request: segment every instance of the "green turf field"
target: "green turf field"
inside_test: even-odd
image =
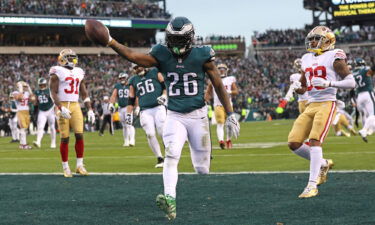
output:
[[[298,225],[311,224],[375,224],[375,173],[364,172],[360,173],[332,173],[329,177],[329,181],[320,188],[320,196],[313,199],[301,200],[297,198],[307,182],[308,173],[234,174],[200,176],[196,175],[181,175],[179,179],[177,205],[177,219],[172,224],[294,224]],[[0,175],[0,224],[171,224],[155,206],[154,200],[157,194],[162,192],[162,178],[160,174],[154,175],[94,175],[87,177],[64,178],[60,175]],[[241,123],[241,138],[236,141],[232,150],[218,150],[215,138],[215,126],[211,128],[214,148],[211,172],[278,171],[308,171],[309,163],[293,154],[286,148],[286,140],[293,121],[282,121]],[[85,133],[85,163],[89,172],[102,173],[159,173],[163,170],[153,168],[156,161],[149,150],[143,130],[137,129],[137,138],[136,147],[121,148],[122,142],[121,131],[117,131],[115,136],[106,135],[102,138],[95,133]],[[18,144],[9,144],[10,138],[0,138],[0,173],[61,173],[61,167],[59,151],[48,149],[49,136],[46,135],[41,150],[18,150]],[[334,137],[331,131],[324,146],[324,156],[333,159],[336,165],[333,170],[375,170],[375,137],[371,136],[367,145],[358,137]],[[193,172],[188,149],[185,147],[179,167],[179,172]],[[70,164],[73,170],[75,164],[74,145],[70,144]],[[30,136],[29,143],[36,137]]]

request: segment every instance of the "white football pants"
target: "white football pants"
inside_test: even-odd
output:
[[[37,127],[37,143],[41,144],[41,141],[43,137],[44,133],[44,128],[47,121],[50,129],[51,134],[51,147],[52,145],[55,146],[56,144],[56,135],[55,122],[56,118],[55,116],[54,107],[53,107],[47,111],[45,111],[39,110],[38,116]]]
[[[153,108],[142,110],[140,113],[140,123],[145,132],[147,137],[148,143],[153,152],[156,157],[162,157],[162,155],[158,141],[156,135],[156,131],[161,137],[163,134],[163,129],[166,117],[166,110],[165,106],[161,105]]]
[[[126,124],[125,120],[126,116],[126,107],[123,107],[119,109],[120,119],[123,129],[123,134],[124,142],[127,146],[129,144],[131,145],[135,145],[135,130],[134,126]]]
[[[357,97],[357,107],[360,112],[361,112],[362,118],[363,123],[364,123],[369,116],[374,115],[375,115],[374,109],[375,107],[375,103],[374,101],[375,97],[373,92],[360,92]],[[362,125],[364,126],[365,124]]]
[[[18,123],[18,121],[17,116],[12,117],[14,118],[10,118],[8,124],[11,130],[12,140],[19,140],[19,128],[17,127]]]
[[[180,113],[168,110],[163,132],[163,140],[166,148],[165,151],[166,156],[165,158],[163,170],[164,193],[176,197],[176,188],[178,177],[178,171],[177,169],[182,149],[186,140],[189,142],[192,164],[196,172],[200,174],[208,174],[209,172],[211,151],[211,144],[209,123],[207,115],[207,107],[205,106],[200,109],[195,110],[189,113]]]

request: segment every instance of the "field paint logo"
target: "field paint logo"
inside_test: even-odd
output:
[[[370,2],[374,2],[375,0],[332,0],[332,3],[335,5],[349,4],[362,3]]]

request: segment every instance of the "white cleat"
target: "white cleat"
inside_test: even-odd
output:
[[[51,144],[50,147],[51,149],[55,149],[56,148],[56,144]]]
[[[72,173],[69,167],[68,167],[64,169],[63,168],[64,177],[69,178],[73,177]]]
[[[41,144],[36,141],[33,141],[33,145],[37,148],[41,148]]]
[[[129,147],[129,143],[128,142],[124,142],[123,147]]]

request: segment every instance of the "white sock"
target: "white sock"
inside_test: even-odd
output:
[[[37,143],[39,143],[40,144],[43,137],[44,131],[43,129],[38,129],[37,134]]]
[[[129,140],[130,144],[131,142],[134,146],[135,142],[135,130],[134,126],[130,126]]]
[[[15,134],[16,140],[19,140],[20,138],[20,132],[18,128],[16,126],[15,130]]]
[[[299,148],[294,151],[291,151],[294,153],[299,156],[308,160],[310,160],[310,150],[311,152],[310,146],[306,145],[307,144],[302,144]]]
[[[147,135],[147,137],[148,143],[151,149],[156,157],[162,157],[162,156],[159,144],[157,139],[155,135]]]
[[[76,165],[78,167],[84,166],[83,165],[83,158],[77,158]]]
[[[25,145],[27,144],[26,137],[26,130],[25,128],[21,128],[20,131],[20,143],[21,145]]]
[[[175,198],[176,198],[176,189],[178,178],[178,161],[177,159],[169,158],[167,157],[164,162],[163,173],[164,193],[165,195],[169,195]]]
[[[123,134],[124,142],[127,143],[128,143],[128,131],[127,126],[123,126]]]
[[[66,162],[62,162],[62,165],[64,170],[69,168],[69,165],[67,160]]]
[[[310,173],[308,185],[312,185],[315,186],[317,185],[317,181],[322,163],[323,157],[322,151],[322,147],[318,146],[313,146],[309,148],[311,148],[310,157],[311,157],[310,164]]]
[[[217,136],[219,141],[224,141],[224,124],[219,124],[218,122],[217,127]]]

